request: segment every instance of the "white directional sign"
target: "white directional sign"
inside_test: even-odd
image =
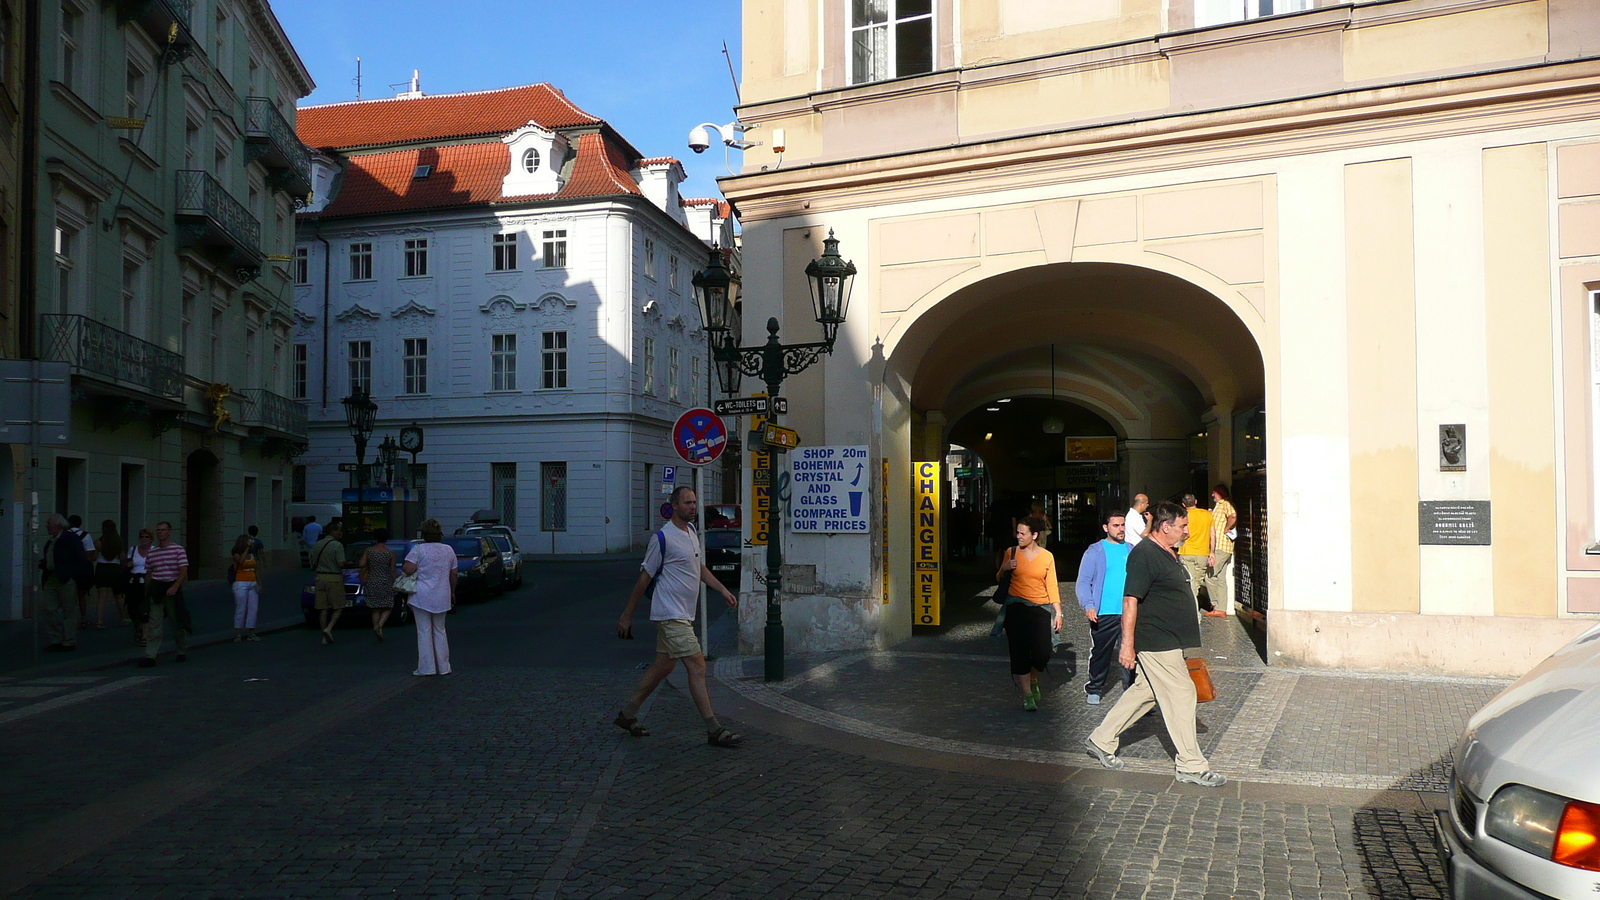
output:
[[[870,501],[871,472],[867,446],[833,446],[829,447],[799,447],[790,454],[792,499],[788,504],[791,531],[799,533],[868,533],[872,505]]]

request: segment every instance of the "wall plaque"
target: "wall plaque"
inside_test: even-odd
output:
[[[1453,501],[1419,501],[1420,545],[1490,545],[1491,539],[1490,502],[1485,500],[1457,500]]]
[[[1466,424],[1440,424],[1439,431],[1440,472],[1466,472]]]

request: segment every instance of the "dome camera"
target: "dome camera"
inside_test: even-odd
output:
[[[710,141],[708,133],[704,126],[697,126],[691,130],[688,139],[688,145],[692,151],[697,154],[702,153],[710,146]]]

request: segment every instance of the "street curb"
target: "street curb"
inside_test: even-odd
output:
[[[78,671],[101,671],[135,663],[144,656],[142,649],[134,646],[125,651],[109,651],[11,670],[7,677],[24,678]],[[303,616],[277,618],[267,623],[257,623],[256,634],[271,634],[305,626]],[[225,631],[217,631],[191,637],[190,650],[231,642],[235,632],[231,628]]]

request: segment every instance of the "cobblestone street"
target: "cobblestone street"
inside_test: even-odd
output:
[[[920,637],[892,651],[791,660],[786,682],[765,686],[759,660],[725,656],[714,663],[717,712],[748,739],[736,751],[708,747],[679,672],[644,711],[652,736],[631,739],[609,723],[654,644],[647,626],[632,643],[610,637],[632,563],[546,564],[521,591],[458,611],[450,623],[455,676],[414,679],[411,629],[393,629],[383,645],[361,628],[345,629],[331,648],[300,628],[268,636],[261,644],[217,645],[148,672],[123,665],[70,675],[18,672],[0,685],[2,891],[22,897],[881,897],[1308,898],[1448,896],[1432,852],[1427,810],[1442,803],[1440,757],[1471,710],[1498,690],[1496,682],[1299,672],[1264,667],[1235,622],[1207,620],[1208,650],[1218,668],[1219,701],[1202,708],[1204,748],[1234,780],[1221,791],[1175,785],[1155,716],[1129,741],[1129,772],[1104,772],[1074,747],[1105,710],[1082,703],[1082,673],[1060,665],[1037,716],[1014,704],[1000,649],[970,625]],[[1082,654],[1087,634],[1072,634],[1059,660]]]

